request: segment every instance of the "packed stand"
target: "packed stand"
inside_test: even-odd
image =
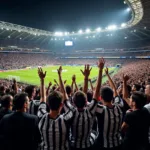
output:
[[[63,81],[62,76],[62,65],[58,69],[58,83],[56,79],[54,85],[50,82],[48,87],[45,89],[45,82],[46,72],[43,71],[42,68],[38,68],[38,72],[40,83],[40,89],[30,85],[20,89],[15,79],[9,86],[9,83],[1,83],[0,88],[0,100],[1,104],[0,113],[0,149],[3,150],[60,150],[134,150],[149,150],[150,148],[149,130],[150,126],[150,104],[148,100],[150,95],[150,89],[149,74],[150,70],[148,61],[135,64],[133,63],[122,67],[117,75],[112,79],[107,66],[104,70],[105,62],[103,58],[98,61],[97,65],[99,70],[97,77],[96,86],[93,85],[89,77],[92,69],[89,65],[85,65],[84,69],[81,71],[84,77],[84,83],[83,87],[79,89],[77,84],[75,75],[72,76],[72,85],[66,85],[66,81]],[[104,71],[109,81],[104,85],[102,85],[102,75]],[[142,84],[140,88],[135,84],[140,80]],[[91,88],[88,87],[88,83],[90,83]]]

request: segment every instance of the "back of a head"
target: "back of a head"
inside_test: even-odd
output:
[[[21,94],[17,94],[14,98],[13,103],[16,110],[20,110],[23,109],[24,105],[27,101],[28,94],[24,93],[19,93]]]
[[[49,106],[50,110],[57,111],[60,107],[62,103],[62,100],[63,98],[61,93],[57,91],[52,91],[54,92],[51,92],[47,99],[47,102]]]
[[[32,97],[32,96],[35,86],[29,85],[31,86],[27,86],[25,89],[25,91],[28,95],[28,97]]]
[[[77,108],[82,109],[86,106],[86,97],[85,93],[82,92],[82,91],[78,91],[74,94],[73,101]]]
[[[106,87],[101,88],[100,94],[102,98],[104,101],[105,102],[111,102],[113,99],[113,90],[109,87],[106,86]]]
[[[1,106],[5,108],[9,108],[10,104],[13,100],[13,97],[10,95],[4,95],[1,99]]]
[[[147,100],[146,95],[141,92],[137,91],[138,92],[133,92],[132,95],[132,101],[135,102],[136,106],[138,109],[142,109],[146,104]]]
[[[134,85],[136,89],[136,91],[140,91],[141,87],[141,85],[139,84],[134,84]]]
[[[93,97],[93,92],[92,91],[88,91],[87,94],[87,98],[88,102],[91,102]]]
[[[5,88],[2,84],[0,87],[0,93],[1,93],[5,92]]]
[[[69,96],[72,92],[72,90],[71,86],[67,85],[66,87],[66,91]]]

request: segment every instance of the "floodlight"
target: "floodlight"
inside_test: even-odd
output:
[[[82,34],[84,32],[81,30],[79,30],[79,33]]]
[[[10,38],[10,36],[7,37]]]
[[[68,32],[63,33],[65,34],[66,37],[68,34]]]
[[[20,41],[22,39],[20,36]]]
[[[124,4],[126,4],[126,1],[124,1]]]
[[[57,40],[56,37],[55,40]]]
[[[99,28],[96,29],[97,32],[100,32],[101,30],[100,26]]]
[[[130,12],[131,9],[129,8],[127,8],[127,12]]]
[[[136,30],[133,31],[136,32]]]
[[[63,33],[61,32],[55,32],[55,34],[53,35],[58,36],[63,36]]]
[[[86,33],[88,33],[92,31],[90,29],[86,29]]]
[[[116,30],[117,28],[117,26],[115,25],[110,25],[110,27],[109,25],[107,29],[110,30]]]
[[[147,29],[147,27],[144,27],[144,29]]]
[[[95,36],[92,37],[95,38]]]
[[[127,39],[127,37],[124,37],[124,39]]]
[[[126,23],[122,23],[121,26],[122,27],[126,27]]]

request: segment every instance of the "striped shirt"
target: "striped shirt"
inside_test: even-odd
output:
[[[40,106],[40,101],[38,100],[33,100],[29,102],[29,106],[28,113],[33,115],[37,115],[39,104]]]
[[[68,140],[69,130],[70,129],[69,124],[70,120],[73,116],[73,112],[72,111],[68,111],[68,112],[62,115],[60,115],[55,119],[50,118],[49,113],[47,113],[46,109],[46,105],[45,103],[41,103],[39,107],[38,114],[39,120],[40,118],[39,127],[42,136],[42,140],[41,147],[40,145],[41,150],[68,150],[69,148]]]
[[[93,126],[95,119],[95,115],[97,107],[97,103],[98,104],[96,100],[92,100],[92,101],[84,110],[80,111],[76,108],[74,108],[74,112],[73,121],[71,125],[71,133],[70,137],[71,147],[78,148],[88,148],[92,146],[95,142],[98,136],[98,130],[93,130]],[[65,110],[70,109],[72,109],[73,107],[68,100],[66,104],[65,102],[65,107],[64,105]]]
[[[97,114],[99,130],[98,144],[100,147],[109,148],[113,148],[119,146],[120,146],[122,141],[120,132],[122,123],[123,113],[121,109],[122,106],[123,108],[123,103],[121,99],[122,98],[116,97],[112,108],[110,108],[106,106],[99,104],[98,103]]]

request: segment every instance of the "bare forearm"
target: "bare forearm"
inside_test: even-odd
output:
[[[87,94],[88,88],[88,77],[85,77],[84,80],[84,86],[83,91],[86,95]]]
[[[78,91],[78,87],[75,81],[74,85],[75,84],[76,91]]]
[[[73,86],[74,82],[72,81],[71,88],[73,91]]]
[[[100,68],[97,80],[95,92],[93,98],[97,100],[98,100],[98,99],[100,95],[100,91],[102,79],[102,74],[103,70],[101,69]]]
[[[45,87],[44,84],[44,79],[41,79],[41,100],[39,101],[44,102],[46,102]]]
[[[93,92],[94,88],[91,80],[90,82],[91,89]]]
[[[48,96],[50,88],[50,87],[49,85],[46,91],[46,95]]]

